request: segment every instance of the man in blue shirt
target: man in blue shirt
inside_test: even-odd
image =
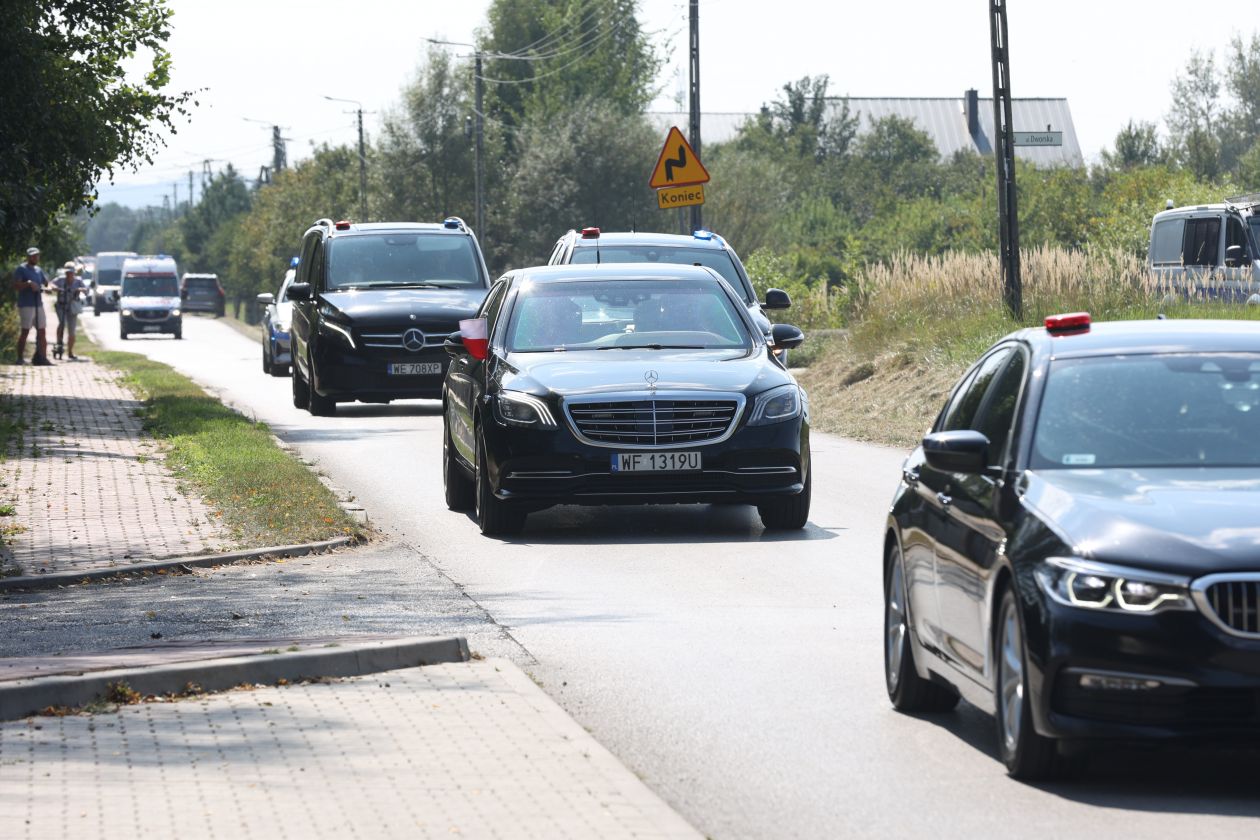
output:
[[[49,366],[53,364],[47,359],[46,318],[41,294],[48,285],[47,277],[39,266],[40,252],[38,248],[32,247],[27,249],[27,261],[14,270],[14,287],[17,291],[17,303],[20,319],[20,327],[17,351],[17,364],[25,364],[24,354],[29,331],[33,326],[36,330],[37,348],[31,364],[38,366]]]

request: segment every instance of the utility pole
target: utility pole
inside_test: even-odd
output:
[[[193,206],[194,188],[194,171],[189,169],[188,176],[189,195],[188,204],[189,211],[190,213]],[[203,190],[203,198],[204,196],[204,188]]]
[[[365,138],[363,124],[364,112],[361,101],[356,100],[337,98],[325,95],[325,100],[354,104],[356,108],[358,139],[360,212],[359,213],[359,221],[367,221],[367,183]]]
[[[178,181],[174,181],[172,187],[172,217],[179,215],[179,210],[178,189],[179,185]]]
[[[1000,230],[1000,258],[1004,303],[1015,319],[1022,319],[1022,294],[1013,131],[1006,0],[989,0],[994,112],[994,145]]]
[[[281,134],[281,127],[277,125],[272,125],[273,160],[272,171],[278,172],[286,168],[287,164],[287,158],[285,140]]]
[[[689,70],[690,106],[690,144],[697,159],[701,159],[700,94],[699,31],[699,0],[689,0],[690,46]],[[702,230],[702,205],[692,205],[691,210],[692,230]]]
[[[479,49],[475,54],[474,68],[475,80],[475,229],[477,236],[484,235],[485,220],[484,171],[484,99],[483,54]]]
[[[213,177],[211,169],[212,159],[205,159],[202,163],[202,174],[201,178],[203,194],[204,198],[204,191]]]

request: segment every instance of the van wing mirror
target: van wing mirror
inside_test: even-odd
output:
[[[1225,255],[1225,265],[1228,267],[1239,267],[1247,262],[1244,246],[1235,244],[1226,248]]]
[[[292,283],[289,287],[287,294],[288,299],[292,301],[307,301],[311,299],[311,294],[312,290],[310,284],[306,283]]]
[[[270,293],[260,293],[256,295],[256,300],[260,303],[267,305],[274,303],[274,295]]]

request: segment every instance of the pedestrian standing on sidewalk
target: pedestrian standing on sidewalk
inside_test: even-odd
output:
[[[77,331],[77,319],[85,307],[82,298],[87,288],[83,280],[77,276],[73,266],[66,266],[64,277],[56,279],[51,283],[57,294],[55,308],[58,318],[56,344],[59,349],[63,346],[63,335],[66,341],[66,352],[70,360],[77,361],[74,351]]]
[[[20,319],[20,327],[17,350],[17,364],[25,364],[24,354],[29,331],[33,326],[36,331],[36,351],[32,359],[32,364],[45,366],[53,364],[47,359],[46,318],[41,294],[48,286],[47,277],[39,266],[40,252],[38,248],[32,247],[27,249],[27,261],[14,270],[14,286],[17,291],[17,303]]]

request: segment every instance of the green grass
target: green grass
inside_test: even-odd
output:
[[[97,362],[123,371],[125,383],[144,398],[143,426],[166,450],[166,464],[179,477],[186,480],[203,498],[242,546],[252,547],[306,542],[359,533],[354,522],[344,515],[330,491],[307,468],[276,446],[265,424],[253,422],[206,394],[198,385],[169,367],[137,354],[88,349]]]

